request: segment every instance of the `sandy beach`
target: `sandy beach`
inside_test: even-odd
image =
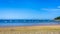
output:
[[[11,34],[16,34],[14,33],[19,34],[25,34],[23,33],[27,34],[31,34],[29,33],[33,34],[37,32],[37,33],[41,33],[42,31],[42,34],[47,34],[48,32],[52,34],[51,32],[58,34],[59,34],[60,30],[60,25],[45,25],[41,26],[20,26],[8,27],[0,27],[0,34],[8,34],[6,33]]]

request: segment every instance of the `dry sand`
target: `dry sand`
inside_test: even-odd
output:
[[[48,34],[46,33],[51,34],[60,34],[60,25],[44,25],[42,26],[20,26],[8,27],[0,27],[0,34],[40,34],[40,33],[44,34]],[[36,32],[37,32],[38,33],[36,33]]]

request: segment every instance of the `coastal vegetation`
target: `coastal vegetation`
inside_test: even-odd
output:
[[[55,18],[53,19],[55,20],[60,20],[60,16],[59,16]]]

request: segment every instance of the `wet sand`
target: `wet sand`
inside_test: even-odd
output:
[[[4,27],[0,27],[0,30],[8,30],[12,29],[17,30],[28,30],[39,29],[60,29],[60,25],[39,25],[41,26],[38,25],[36,26],[16,26]]]

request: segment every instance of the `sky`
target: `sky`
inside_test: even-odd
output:
[[[54,19],[56,17],[60,16],[60,0],[0,0],[0,19]]]

